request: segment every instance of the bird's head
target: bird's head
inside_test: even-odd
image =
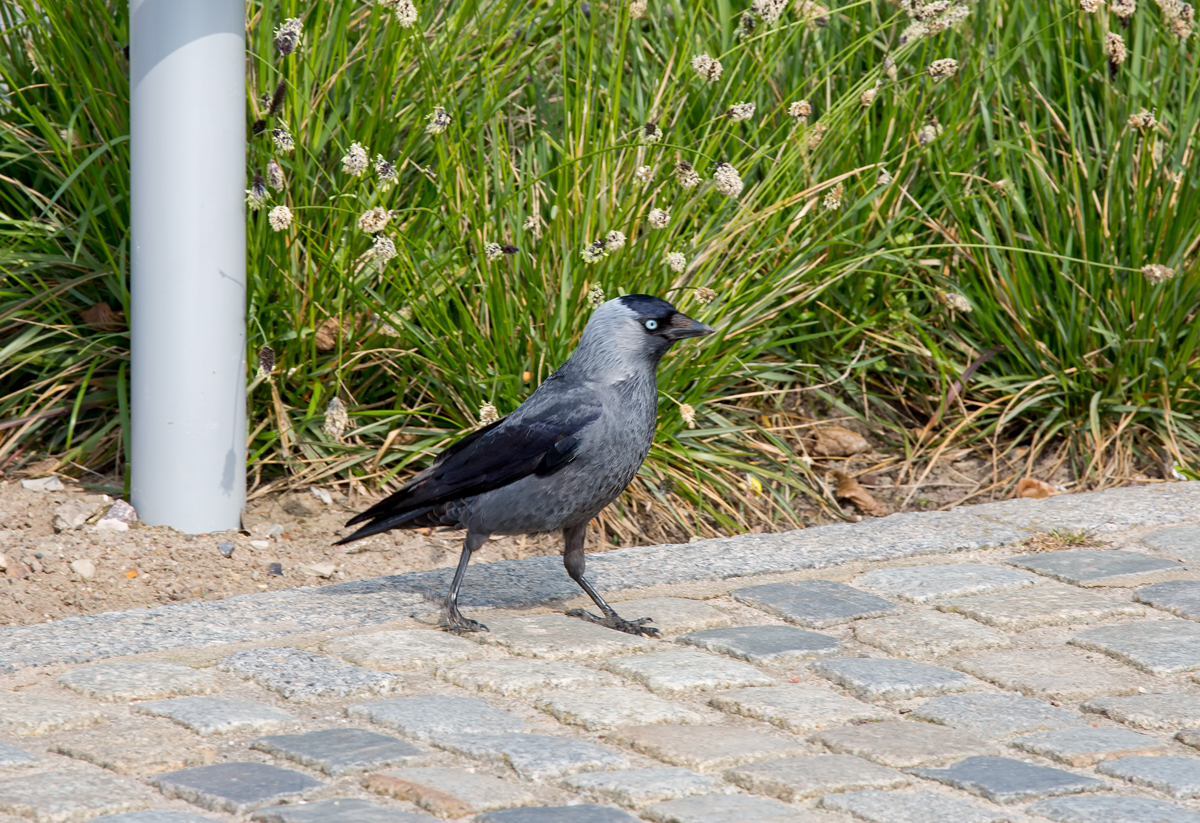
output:
[[[674,343],[680,340],[712,334],[715,329],[680,312],[671,304],[657,297],[635,294],[608,300],[594,311],[583,333],[578,351],[604,353],[627,362],[648,361],[655,365]]]

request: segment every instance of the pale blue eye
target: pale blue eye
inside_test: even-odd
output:
[[[645,329],[652,331],[658,328],[658,321],[651,319],[646,321],[645,322]]]

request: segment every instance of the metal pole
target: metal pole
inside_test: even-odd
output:
[[[245,387],[246,242],[245,235],[245,0],[130,0],[132,212],[131,336],[132,502],[144,522],[196,533],[238,528],[245,499],[246,440]]]

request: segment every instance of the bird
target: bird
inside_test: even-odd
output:
[[[346,522],[347,527],[363,524],[337,546],[393,529],[449,527],[466,530],[462,551],[444,605],[445,627],[455,634],[488,630],[485,625],[462,615],[458,605],[459,592],[471,557],[491,536],[563,532],[565,570],[599,608],[600,617],[579,608],[566,614],[634,635],[659,636],[651,618],[622,619],[586,579],[585,538],[589,522],[630,484],[648,454],[656,429],[658,363],[676,342],[715,333],[715,328],[685,315],[664,299],[644,294],[629,294],[602,303],[593,311],[571,356],[511,414],[458,439],[396,492]]]

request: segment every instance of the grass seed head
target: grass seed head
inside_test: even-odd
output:
[[[735,103],[727,110],[726,115],[729,119],[735,122],[747,120],[753,117],[756,107],[755,103],[751,102]]]
[[[272,209],[268,215],[268,222],[273,231],[280,232],[290,227],[293,221],[293,216],[291,210],[285,205],[279,205]]]
[[[918,133],[918,142],[923,146],[928,145],[938,138],[942,134],[943,129],[936,117],[930,116],[928,120]]]
[[[690,429],[695,428],[696,418],[696,413],[694,407],[685,403],[680,405],[680,411],[681,417],[688,427]]]
[[[368,152],[363,145],[357,142],[353,142],[349,150],[342,158],[342,165],[343,169],[346,173],[356,177],[361,175],[366,171],[369,166]]]
[[[654,122],[649,122],[644,125],[639,133],[639,142],[645,145],[654,145],[660,142],[663,136],[663,132]]]
[[[838,210],[842,203],[842,199],[844,195],[844,187],[843,183],[839,181],[833,188],[828,191],[822,201],[822,205],[825,210],[831,211]]]
[[[382,234],[378,234],[373,237],[372,252],[372,257],[378,264],[380,268],[389,261],[397,256],[397,251],[394,242],[389,238]]]
[[[492,403],[486,403],[479,409],[479,421],[481,426],[486,426],[498,421],[499,417],[497,408]]]
[[[611,251],[622,247],[627,243],[627,238],[625,234],[616,230],[612,230],[607,233],[605,239],[606,249]]]
[[[1080,0],[1079,4],[1082,11],[1089,14],[1097,12],[1104,4],[1104,0]]]
[[[529,232],[533,233],[536,238],[540,233],[540,224],[538,218],[533,215],[528,215],[523,222],[523,230]]]
[[[715,187],[717,191],[728,197],[737,198],[743,190],[744,184],[735,168],[727,162],[717,163],[713,177]]]
[[[390,219],[388,211],[382,207],[375,207],[362,214],[359,218],[357,224],[359,229],[370,234],[374,234],[383,230],[387,225]]]
[[[1129,20],[1136,11],[1137,5],[1136,0],[1112,0],[1109,7],[1113,14],[1123,21]]]
[[[696,187],[701,181],[701,177],[691,164],[686,161],[679,161],[675,167],[676,180],[681,187],[685,189],[690,189]]]
[[[802,123],[807,123],[807,119],[812,113],[812,107],[808,100],[800,100],[790,104],[788,110],[789,116]]]
[[[751,10],[746,10],[740,15],[739,22],[739,26],[736,35],[739,39],[745,39],[753,35],[758,26],[758,19]]]
[[[608,252],[605,240],[599,239],[586,246],[582,252],[581,256],[585,263],[594,263],[599,261],[605,257]]]
[[[286,127],[282,126],[272,130],[272,139],[277,149],[282,152],[289,153],[293,151],[295,147],[294,139]]]
[[[648,12],[648,4],[647,0],[631,0],[629,4],[629,14],[632,19],[641,19],[646,17]]]
[[[930,77],[936,80],[940,80],[954,76],[957,72],[959,67],[957,60],[950,58],[944,58],[932,62],[928,68],[928,73]]]
[[[258,367],[257,376],[263,379],[267,379],[275,367],[276,359],[275,353],[271,347],[267,346],[262,346],[258,352]]]
[[[247,196],[246,201],[248,208],[252,211],[257,211],[263,208],[270,196],[261,174],[255,174],[253,179],[251,188],[246,191]]]
[[[885,186],[889,185],[894,181],[894,177],[885,168],[881,168],[879,171],[876,182],[876,186]]]
[[[941,293],[939,297],[953,312],[969,313],[974,309],[969,301],[961,294],[954,292]]]
[[[687,260],[684,254],[677,252],[668,252],[663,256],[667,265],[672,271],[680,273],[686,269],[687,264]]]
[[[334,397],[328,403],[324,415],[323,430],[332,440],[339,441],[351,423],[345,404],[338,397]]]
[[[649,182],[653,176],[653,168],[648,165],[640,165],[635,171],[635,178],[640,182]]]
[[[691,64],[692,67],[699,77],[711,83],[717,82],[720,78],[723,71],[723,67],[720,61],[705,54],[702,54],[692,59]]]
[[[872,88],[864,91],[860,98],[861,107],[865,108],[870,106],[874,101],[878,94],[878,88]]]
[[[283,189],[285,185],[284,175],[281,167],[275,159],[268,160],[266,169],[267,173],[266,176],[267,184],[274,190],[279,191]]]
[[[773,27],[778,23],[787,6],[787,0],[753,0],[750,9],[762,22],[766,27]]]
[[[1113,32],[1109,32],[1105,38],[1105,51],[1108,56],[1110,67],[1115,71],[1115,67],[1123,63],[1127,57],[1127,50],[1123,38],[1120,34]]]
[[[793,6],[796,16],[807,23],[807,28],[811,30],[817,26],[824,27],[828,25],[829,8],[814,0],[795,0]]]
[[[665,229],[669,225],[670,219],[670,209],[652,208],[649,213],[648,220],[650,227],[654,229]]]
[[[703,305],[706,305],[714,301],[718,296],[716,291],[708,287],[700,287],[696,289],[695,294],[696,300]]]
[[[1136,114],[1130,116],[1127,121],[1128,125],[1141,131],[1149,131],[1157,128],[1158,122],[1152,112],[1142,109]]]
[[[1170,279],[1175,275],[1175,271],[1169,267],[1159,264],[1148,264],[1143,267],[1141,271],[1147,281],[1154,283],[1160,283]]]
[[[303,22],[298,18],[290,18],[274,31],[274,44],[280,56],[287,56],[293,53],[301,44]]]
[[[434,111],[425,117],[429,122],[425,128],[425,133],[435,135],[443,133],[451,124],[453,119],[441,104],[434,107]]]
[[[484,252],[488,260],[494,261],[500,259],[503,255],[502,246],[497,243],[491,242],[484,245]]]
[[[394,12],[398,25],[403,28],[411,28],[418,22],[418,11],[412,0],[393,0],[389,3],[394,7]]]
[[[605,295],[601,286],[597,284],[592,286],[588,293],[587,297],[589,304],[592,308],[597,308],[605,302]]]
[[[374,170],[379,181],[378,186],[381,191],[385,191],[391,188],[397,181],[397,173],[395,167],[381,155],[377,155],[374,165]]]
[[[823,123],[815,123],[807,140],[807,148],[810,150],[815,149],[821,142],[827,130],[827,126]]]

